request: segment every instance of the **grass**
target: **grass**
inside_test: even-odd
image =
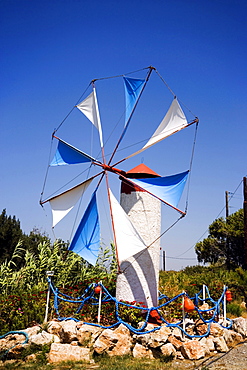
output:
[[[73,370],[71,369],[92,370],[96,369],[105,370],[141,370],[145,369],[152,370],[166,370],[170,369],[172,370],[193,369],[195,368],[193,363],[187,364],[186,368],[184,362],[180,364],[170,362],[166,363],[161,359],[154,359],[150,360],[144,359],[137,359],[130,356],[118,356],[112,357],[102,356],[104,357],[97,358],[97,362],[90,364],[81,361],[79,362],[65,362],[57,364],[44,364],[41,362],[35,362],[21,363],[19,362],[5,363],[3,367],[0,366],[1,369],[10,369],[8,370],[19,368],[17,369],[36,370]]]

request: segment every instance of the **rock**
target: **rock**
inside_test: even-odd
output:
[[[5,337],[1,339],[0,340],[0,351],[4,351],[9,349],[14,346],[17,345],[23,344],[25,340],[26,339],[24,335],[18,334],[10,334]]]
[[[215,347],[216,351],[219,352],[225,352],[229,351],[229,349],[223,337],[215,337],[213,340]]]
[[[172,331],[172,335],[174,336],[181,341],[183,341],[183,333],[178,327],[174,327]]]
[[[54,334],[59,336],[60,337],[61,337],[62,329],[62,323],[57,321],[52,321],[48,323],[46,331],[51,334]]]
[[[35,344],[40,345],[49,344],[54,342],[56,343],[60,343],[60,339],[57,335],[46,333],[48,332],[43,331],[42,332],[35,335],[30,336],[28,343],[31,344]]]
[[[60,335],[59,335],[62,340],[63,343],[68,343],[68,344],[75,340],[77,340],[77,323],[73,320],[67,320],[61,322],[62,329]]]
[[[210,335],[211,335],[215,337],[219,337],[224,335],[224,330],[219,324],[212,322],[210,328]]]
[[[171,334],[171,331],[169,327],[163,326],[158,330],[153,332],[148,335],[148,341],[147,343],[150,347],[155,348],[159,347],[166,343],[167,340],[169,335]],[[144,336],[145,338],[145,335]]]
[[[244,317],[240,317],[232,320],[233,323],[232,327],[237,333],[241,334],[244,338],[247,337],[247,319],[243,318]]]
[[[23,351],[28,347],[29,347],[29,344],[18,344],[16,345],[12,348],[9,350],[8,355],[8,359],[18,359],[20,358]]]
[[[49,363],[55,363],[65,361],[85,361],[90,362],[90,350],[87,348],[82,347],[78,346],[73,346],[69,344],[53,343],[52,342],[51,349],[48,355],[48,359]]]
[[[102,328],[86,324],[84,324],[80,326],[77,332],[77,338],[80,344],[84,346],[91,345],[93,344],[98,337],[102,332],[103,330]]]
[[[167,343],[163,345],[160,348],[161,351],[163,355],[168,356],[174,355],[175,358],[176,354],[176,350],[172,344],[171,343]]]
[[[94,349],[96,353],[101,354],[105,352],[114,346],[117,341],[117,339],[114,335],[114,333],[113,331],[109,329],[105,329],[100,335],[95,342],[93,346]]]
[[[204,338],[201,338],[199,342],[200,342],[200,343],[204,349],[205,353],[206,356],[211,354],[210,353],[211,350],[208,344],[207,338],[206,337],[202,337]],[[214,345],[212,340],[213,348],[214,351]]]
[[[145,329],[142,330],[148,331],[153,330],[155,326],[153,324],[149,323],[148,323],[145,328]],[[138,329],[140,329],[144,326],[145,322],[139,322],[137,326]]]
[[[39,353],[40,352],[32,354],[31,354],[25,357],[25,362],[36,362],[37,360],[37,356]]]
[[[24,330],[23,331],[27,333],[29,337],[33,335],[36,335],[42,331],[42,329],[39,325],[35,325],[35,326],[27,328]]]
[[[200,319],[197,322],[196,320],[195,326],[195,330],[196,334],[202,336],[200,335],[205,335],[208,331],[208,324],[204,323],[204,321]]]
[[[224,334],[223,336],[225,340],[226,344],[232,344],[234,342],[232,334],[233,331],[229,329],[224,329]]]
[[[141,345],[142,344],[136,343],[135,347],[133,349],[133,357],[136,358],[143,358],[154,359],[152,351],[146,347]]]
[[[182,344],[181,348],[181,352],[184,357],[191,360],[197,360],[202,358],[205,357],[205,350],[204,348],[199,341],[195,340],[193,340]]]
[[[128,330],[127,332],[126,329],[122,324],[114,331],[110,330],[112,329],[107,329],[103,330],[103,331],[97,339],[94,344],[93,347],[96,353],[101,354],[105,352],[110,356],[130,354],[131,350],[131,344],[132,346],[131,337]]]
[[[234,331],[231,331],[231,335],[234,343],[238,343],[243,341],[243,338],[241,334]]]
[[[172,335],[168,337],[168,341],[174,346],[176,350],[180,350],[181,347],[183,343],[180,340],[176,339],[176,337]]]
[[[117,338],[117,342],[113,349],[109,352],[108,351],[108,355],[113,356],[121,356],[126,355],[131,353],[132,340],[129,329],[125,326],[122,324],[120,324],[117,329],[114,330],[114,334]]]

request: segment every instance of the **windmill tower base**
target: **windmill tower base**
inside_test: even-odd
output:
[[[160,201],[149,194],[135,187],[130,183],[123,182],[121,188],[121,196],[120,203],[122,207],[128,215],[132,223],[147,246],[147,248],[121,262],[120,268],[120,272],[117,278],[116,295],[116,299],[131,302],[142,302],[148,307],[153,307],[158,305],[158,290],[159,276],[160,254],[160,240],[154,241],[160,236],[161,222],[161,206]],[[155,177],[160,176],[143,164],[126,173],[129,178],[140,178]]]

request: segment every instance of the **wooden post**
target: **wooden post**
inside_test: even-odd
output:
[[[166,271],[166,253],[167,252],[163,251],[163,271]]]
[[[49,302],[50,298],[50,285],[48,282],[48,289],[47,293],[46,308],[45,313],[44,324],[47,323],[48,319]],[[52,271],[46,271],[47,278],[48,277],[50,277],[51,280],[51,278],[54,274],[54,272]]]
[[[183,291],[182,302],[182,323],[183,331],[186,331],[185,330],[185,306],[184,308],[185,302],[185,291]],[[185,335],[184,332],[183,333],[182,337],[184,338]]]
[[[204,283],[203,285],[203,305],[205,303],[206,299],[206,288]]]
[[[224,288],[224,292],[223,305],[223,325],[226,325],[226,307],[227,303],[226,299],[226,295],[225,293],[227,288],[224,284],[223,290]]]
[[[244,216],[244,269],[246,269],[247,271],[247,181],[245,176],[243,179],[243,188],[244,200],[243,204]]]
[[[228,231],[227,229],[226,242],[226,261],[227,269],[230,270],[230,262],[229,253],[230,255],[229,250],[229,244]],[[227,190],[225,193],[226,210],[226,223],[228,223],[229,209],[229,193]]]
[[[100,323],[100,315],[101,311],[102,295],[102,282],[101,280],[99,284],[100,284],[99,302],[98,307],[98,316],[97,320],[98,318],[98,323]]]

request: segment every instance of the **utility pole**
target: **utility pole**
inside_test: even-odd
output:
[[[228,231],[227,229],[226,240],[226,261],[227,269],[230,270],[229,252],[229,244]],[[228,223],[229,209],[229,192],[227,191],[225,191],[225,195],[226,211],[226,223]]]
[[[245,176],[243,179],[243,190],[244,200],[243,204],[244,216],[244,267],[247,271],[247,180]]]
[[[229,192],[227,191],[225,192],[225,196],[226,210],[226,219],[229,215]]]

